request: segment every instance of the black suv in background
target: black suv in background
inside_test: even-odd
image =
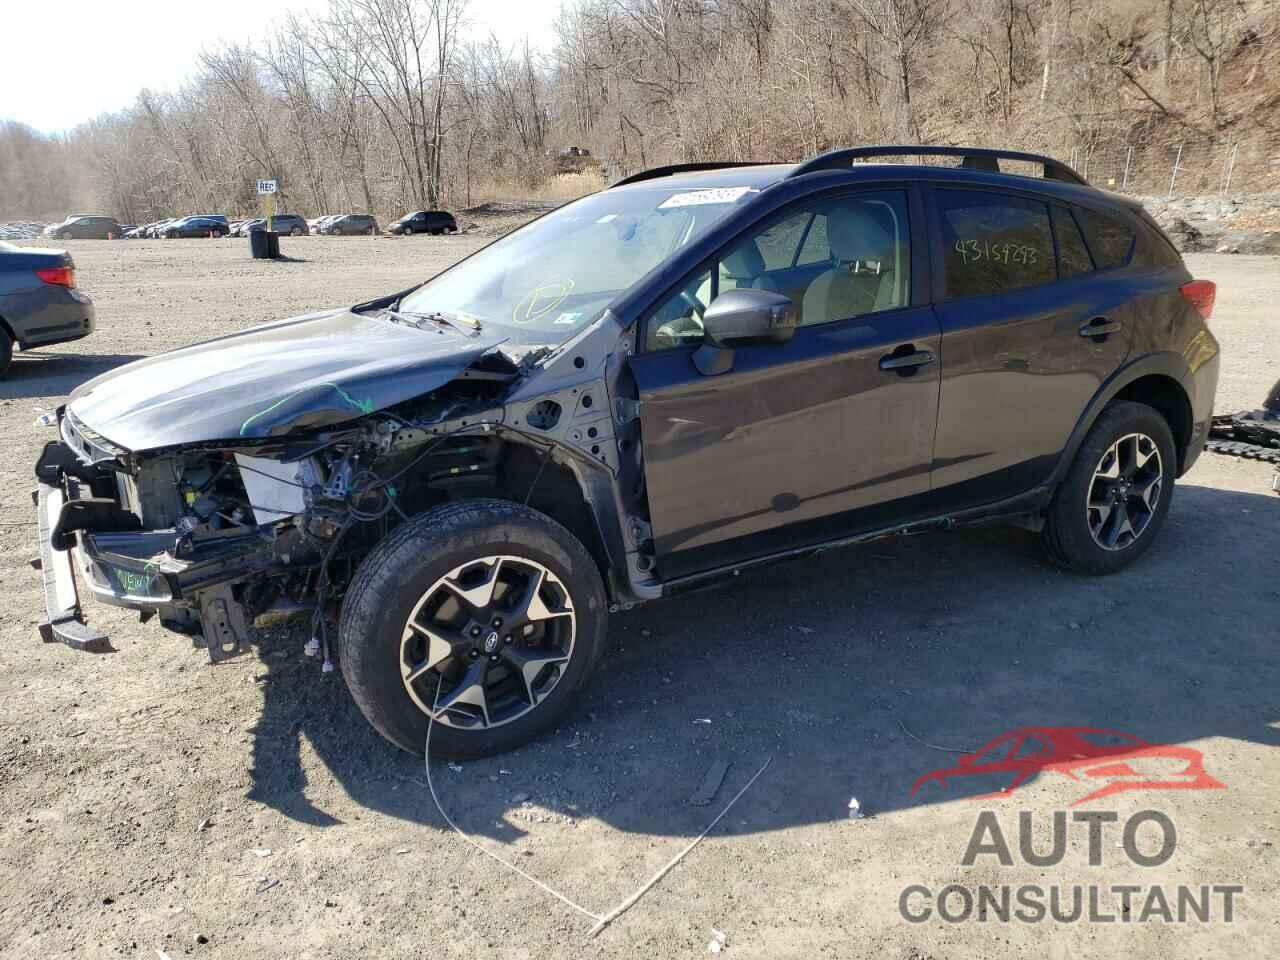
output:
[[[436,210],[434,211],[420,211],[408,214],[396,221],[388,228],[390,233],[408,235],[416,233],[438,234],[458,232],[458,225],[452,213]]]
[[[1139,203],[1092,188],[1071,169],[1047,157],[982,149],[907,146],[841,149],[800,164],[687,164],[649,170],[543,216],[407,292],[245,331],[117,368],[80,387],[58,413],[62,441],[49,443],[36,466],[49,637],[87,645],[100,637],[82,621],[74,586],[77,570],[99,598],[155,614],[166,627],[201,634],[215,661],[247,645],[249,621],[284,610],[314,610],[313,631],[330,654],[327,610],[339,615],[337,659],[357,704],[381,734],[418,752],[434,717],[433,748],[456,757],[506,750],[559,723],[604,652],[607,612],[693,588],[760,563],[890,535],[1002,520],[1039,532],[1053,561],[1084,574],[1118,572],[1151,547],[1168,512],[1176,481],[1197,459],[1208,436],[1220,354],[1208,324],[1216,287],[1194,277]],[[955,157],[956,167],[873,162],[893,155]],[[1002,172],[1000,160],[1035,164],[1043,178]]]
[[[323,234],[339,236],[362,235],[377,235],[379,231],[377,221],[372,215],[364,214],[348,214],[329,218],[320,225],[318,232]]]
[[[72,216],[59,223],[45,227],[44,234],[64,240],[75,239],[121,239],[125,230],[114,218],[99,216]]]

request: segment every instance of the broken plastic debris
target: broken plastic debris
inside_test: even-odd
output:
[[[261,858],[265,858],[271,856],[272,850],[268,848],[255,848],[250,851],[255,855]]]
[[[709,718],[695,718],[692,723],[699,724],[711,724],[712,720]]]
[[[319,654],[321,648],[320,639],[314,636],[304,644],[304,654],[309,657],[313,657]]]
[[[326,659],[323,663],[322,668],[322,673],[326,674],[334,672],[334,665],[331,661]]]
[[[865,815],[860,803],[856,797],[852,797],[848,804],[848,817],[851,819],[863,819]]]
[[[727,934],[715,928],[711,928],[712,937],[708,945],[708,951],[713,954],[719,954],[727,945]]]
[[[36,426],[41,427],[49,427],[56,426],[57,422],[56,414],[46,412],[39,415],[36,419]]]

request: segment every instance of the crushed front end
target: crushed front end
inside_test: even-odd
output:
[[[329,471],[324,455],[278,448],[269,451],[194,449],[139,456],[112,446],[64,411],[59,418],[61,440],[47,443],[36,465],[40,557],[48,617],[39,630],[46,641],[58,640],[83,649],[105,648],[106,636],[87,624],[80,604],[82,588],[102,602],[139,610],[144,621],[156,616],[170,629],[203,637],[213,660],[239,651],[245,643],[250,616],[271,608],[304,608],[313,570],[338,527],[324,517],[323,502]],[[301,453],[292,463],[278,458]]]

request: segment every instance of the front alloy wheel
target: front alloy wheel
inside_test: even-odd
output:
[[[1159,504],[1163,483],[1163,464],[1157,444],[1152,438],[1141,433],[1132,433],[1120,438],[1104,453],[1094,472],[1087,503],[1088,524],[1094,542],[1107,551],[1124,550],[1140,537],[1149,526]]]
[[[402,635],[400,666],[405,689],[416,704],[440,724],[463,729],[495,727],[514,722],[533,710],[558,684],[573,653],[576,619],[569,594],[563,583],[542,563],[515,556],[487,556],[456,568],[432,584],[412,610]]]
[[[403,749],[421,754],[430,728],[432,756],[479,757],[513,749],[559,724],[572,707],[603,651],[608,604],[597,563],[574,534],[545,514],[509,500],[479,499],[445,503],[407,521],[376,545],[360,565],[344,599],[338,644],[339,664],[356,704],[379,733]]]

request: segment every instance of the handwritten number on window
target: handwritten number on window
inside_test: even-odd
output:
[[[976,264],[986,261],[1008,265],[1016,264],[1031,266],[1038,264],[1039,252],[1035,247],[1013,243],[992,243],[975,239],[962,239],[955,242],[955,250],[960,255],[963,265]]]

